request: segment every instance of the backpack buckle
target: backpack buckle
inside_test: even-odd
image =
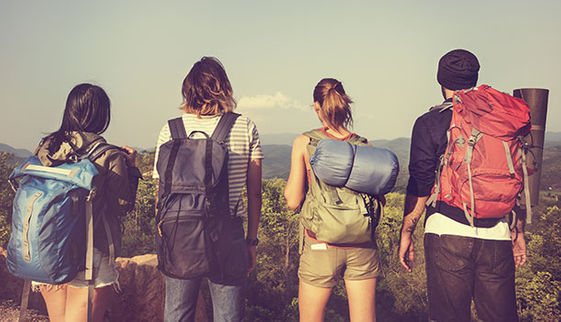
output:
[[[68,158],[68,160],[72,162],[72,163],[76,163],[79,162],[79,158],[78,155],[74,154],[70,154]]]
[[[86,196],[86,201],[90,202],[91,201],[95,198],[96,192],[96,190],[94,186],[90,191],[87,197]]]
[[[454,100],[457,102],[461,104],[463,103],[459,95],[457,94],[454,95]]]
[[[19,186],[16,180],[14,179],[9,179],[8,182],[9,183],[11,187],[14,192],[17,192],[18,186]]]

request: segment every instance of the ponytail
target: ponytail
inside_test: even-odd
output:
[[[337,129],[351,127],[353,122],[350,105],[353,102],[350,97],[346,94],[342,84],[338,80],[331,78],[324,78],[316,86],[314,90],[314,101],[319,103],[320,107],[320,112],[323,120],[331,129]]]

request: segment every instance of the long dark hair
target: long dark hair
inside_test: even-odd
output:
[[[193,113],[199,115],[215,115],[224,112],[230,112],[235,108],[236,103],[233,97],[233,91],[229,79],[223,66],[217,58],[213,57],[202,57],[201,60],[195,63],[183,81],[182,90],[182,94],[184,101],[181,108],[188,113]]]
[[[320,112],[324,121],[326,122],[329,127],[337,130],[342,127],[346,128],[352,126],[353,120],[350,105],[352,101],[350,97],[346,93],[341,82],[333,78],[324,78],[318,83],[314,89],[313,96],[314,102],[318,102],[320,106]]]
[[[110,121],[110,100],[107,94],[101,87],[86,83],[75,86],[69,93],[63,115],[62,123],[59,129],[43,138],[43,141],[50,139],[49,152],[53,153],[60,147],[61,143],[70,140],[68,135],[70,131],[89,132],[99,134],[105,132],[109,125]]]

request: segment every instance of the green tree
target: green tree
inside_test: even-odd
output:
[[[128,214],[123,220],[123,226],[124,228],[122,246],[122,256],[128,257],[155,252],[154,237],[157,232],[155,218],[155,202],[156,184],[157,180],[149,178],[145,179],[139,181],[135,209]]]
[[[517,298],[519,314],[522,320],[532,321],[534,320],[553,321],[558,320],[561,315],[561,282],[554,279],[551,273],[547,272],[543,272],[531,273],[527,271],[519,275],[516,281],[517,293]]]
[[[136,163],[136,165],[140,170],[142,174],[145,179],[150,178],[152,177],[152,173],[154,162],[155,152],[142,151],[137,154]]]
[[[424,232],[421,223],[417,228],[414,234],[415,250],[415,261],[410,274],[399,263],[398,257],[401,223],[402,224],[404,195],[397,193],[386,194],[386,204],[384,212],[376,231],[376,238],[380,254],[381,268],[384,274],[379,280],[377,288],[377,313],[379,320],[390,321],[400,321],[422,317],[426,318],[428,314],[427,307],[428,301],[426,293],[426,279],[424,258],[423,237]]]
[[[11,231],[11,222],[12,204],[14,196],[13,190],[8,182],[8,178],[14,167],[13,160],[12,162],[14,156],[10,153],[0,152],[0,247],[5,248],[8,242]]]
[[[152,171],[154,159],[154,152],[143,151],[137,154],[136,164],[144,177],[139,182],[135,207],[127,216],[123,218],[123,226],[124,230],[123,235],[122,256],[128,257],[155,252],[154,237],[157,232],[155,218],[155,202],[156,196],[157,180],[152,179]]]
[[[520,317],[524,320],[557,320],[561,314],[561,264],[559,260],[561,256],[561,237],[559,233],[561,226],[561,210],[556,205],[546,209],[529,228],[526,234],[528,259],[527,264],[517,270],[516,287],[518,308]]]
[[[286,320],[287,316],[297,317],[297,304],[296,300],[298,280],[297,276],[299,223],[298,215],[287,208],[283,195],[285,180],[277,179],[263,180],[262,189],[262,198],[263,202],[259,233],[260,237],[260,243],[257,249],[258,253],[256,272],[250,276],[248,306],[248,319],[253,320]]]
[[[561,209],[555,206],[546,209],[539,217],[537,221],[528,228],[528,248],[529,264],[533,272],[546,271],[551,273],[554,280],[561,281],[561,262],[557,260],[551,260],[561,258],[561,236],[559,233],[561,230]]]

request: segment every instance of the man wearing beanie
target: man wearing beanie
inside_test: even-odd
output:
[[[412,131],[409,168],[410,175],[404,207],[404,217],[402,226],[399,253],[400,262],[409,272],[414,258],[412,235],[421,216],[426,208],[425,231],[424,243],[429,305],[429,321],[471,321],[471,303],[473,299],[479,320],[488,321],[518,321],[515,295],[514,278],[515,267],[524,264],[526,257],[524,235],[519,233],[517,239],[511,242],[511,235],[507,219],[473,219],[473,226],[468,222],[463,209],[452,206],[443,201],[438,201],[425,206],[436,180],[436,171],[447,145],[447,134],[452,118],[452,98],[455,91],[476,87],[480,65],[476,56],[467,50],[457,49],[446,53],[438,63],[437,81],[441,86],[444,103],[431,109],[416,120]]]

